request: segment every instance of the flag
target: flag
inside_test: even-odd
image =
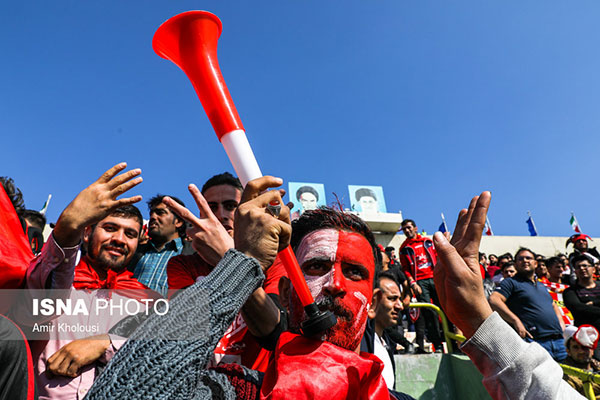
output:
[[[486,218],[484,231],[486,235],[491,236],[493,235],[493,231],[492,230],[491,225],[488,218],[487,219],[487,215]]]
[[[438,231],[442,233],[448,232],[448,229],[446,223],[445,218],[443,213],[441,213],[442,222],[438,228]]]
[[[538,236],[538,233],[536,228],[532,217],[530,212],[528,212],[529,217],[526,222],[528,226],[528,231],[529,229],[530,236]]]
[[[39,211],[40,213],[41,214],[45,216],[47,211],[48,206],[52,196],[50,193],[49,195],[41,210]]]
[[[581,233],[581,230],[578,222],[573,212],[571,212],[570,224],[573,230],[577,233]]]

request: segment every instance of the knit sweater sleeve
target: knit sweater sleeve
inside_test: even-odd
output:
[[[483,384],[493,399],[501,400],[524,399],[554,399],[558,400],[585,399],[564,381],[562,380],[563,372],[560,366],[554,361],[546,350],[536,343],[528,343],[521,339],[518,335],[496,312],[486,319],[476,332],[461,348],[468,356],[484,377]]]
[[[225,376],[206,369],[212,352],[250,294],[263,283],[264,276],[257,261],[234,250],[229,250],[211,273],[205,278],[186,289],[169,303],[169,310],[163,315],[153,315],[142,324],[116,354],[103,373],[97,379],[85,398],[90,400],[120,398],[131,400],[144,399],[184,399],[217,397],[227,399],[235,399],[235,392]]]

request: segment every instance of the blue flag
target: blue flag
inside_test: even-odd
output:
[[[528,226],[528,231],[529,229],[530,236],[537,236],[538,234],[532,218],[530,215],[526,222]]]
[[[445,222],[442,222],[438,228],[438,231],[442,233],[445,233],[447,231],[446,228]]]

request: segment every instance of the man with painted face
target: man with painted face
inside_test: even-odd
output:
[[[280,280],[280,298],[289,311],[289,331],[275,333],[278,338],[271,362],[264,376],[241,366],[231,364],[205,370],[210,352],[249,295],[260,286],[264,272],[273,264],[278,251],[287,246],[290,232],[288,208],[284,206],[278,219],[269,214],[265,207],[274,200],[282,203],[279,191],[264,191],[270,187],[281,186],[282,180],[271,177],[264,177],[248,183],[235,218],[234,249],[230,249],[209,275],[173,298],[168,316],[152,316],[132,337],[128,342],[91,391],[89,398],[120,398],[141,399],[168,393],[171,398],[209,398],[219,393],[226,398],[258,398],[271,399],[306,398],[331,400],[352,397],[363,399],[391,399],[381,373],[384,364],[371,354],[359,354],[359,345],[364,331],[371,298],[378,252],[372,233],[364,222],[354,215],[329,209],[308,211],[294,223],[291,243],[312,294],[320,309],[333,311],[339,322],[317,339],[300,336],[300,326],[306,315],[294,288],[287,279]],[[140,357],[145,357],[149,368],[142,374],[129,368]],[[165,340],[163,333],[157,340],[154,335],[168,330],[187,340]],[[166,383],[149,382],[158,377]],[[114,384],[123,379],[127,380],[127,385]],[[405,399],[410,398],[399,394],[396,398]],[[209,300],[208,306],[198,303]]]

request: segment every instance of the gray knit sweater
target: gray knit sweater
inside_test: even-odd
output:
[[[146,320],[132,335],[111,361],[102,375],[98,377],[85,399],[91,400],[102,399],[235,399],[235,392],[225,376],[205,368],[218,342],[252,292],[262,284],[264,276],[257,261],[234,250],[229,250],[211,273],[205,278],[186,289],[169,303],[169,312],[163,316],[154,315]]]

